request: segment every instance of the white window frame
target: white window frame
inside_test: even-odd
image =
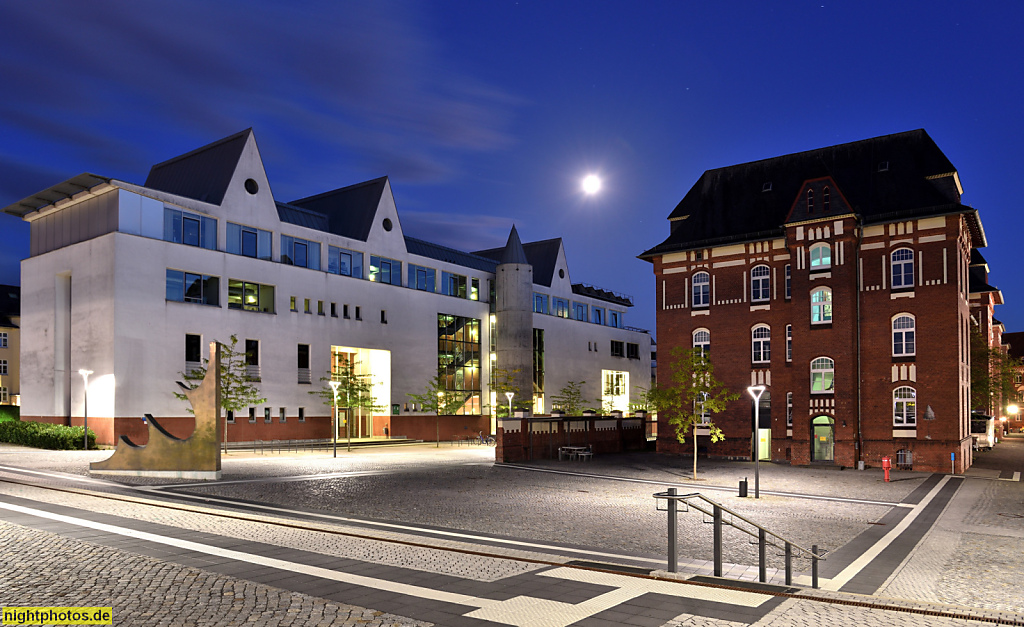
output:
[[[912,289],[914,286],[914,252],[911,248],[902,247],[895,250],[890,254],[892,289]],[[909,276],[909,283],[906,281]]]
[[[792,359],[792,340],[793,336],[792,331],[792,325],[788,324],[786,327],[786,361],[791,363]]]
[[[8,375],[8,361],[5,359],[0,359],[0,375],[4,376]]]
[[[816,243],[809,248],[809,263],[811,272],[831,268],[831,246],[827,243]]]
[[[893,390],[893,422],[894,426],[916,426],[916,389],[909,386],[902,386]]]
[[[692,336],[692,348],[700,348],[704,356],[708,356],[710,353],[710,346],[711,342],[710,337],[710,331],[704,327],[693,331]]]
[[[787,428],[792,428],[793,424],[793,392],[787,392],[786,399],[786,420]]]
[[[771,350],[770,347],[770,341],[771,335],[770,326],[765,324],[760,324],[752,327],[751,334],[752,342],[751,347],[752,351],[751,356],[752,363],[769,363]]]
[[[758,265],[751,269],[751,302],[767,302],[770,298],[770,268],[766,265]]]
[[[8,348],[8,332],[0,332],[0,348]]]
[[[916,318],[912,314],[906,313],[900,313],[892,317],[891,327],[892,331],[892,355],[895,357],[907,357],[916,355]],[[897,351],[897,341],[901,348]]]
[[[834,393],[835,378],[835,363],[832,358],[825,356],[821,356],[811,361],[810,369],[811,379],[811,394],[830,394]],[[820,378],[821,382],[820,389],[815,390],[815,383],[816,375]],[[825,384],[827,381],[830,383],[827,388]]]
[[[832,305],[832,290],[828,287],[821,287],[814,289],[811,293],[811,324],[831,324],[833,316]],[[816,300],[816,294],[827,294],[827,298]]]
[[[791,282],[791,264],[785,264],[785,299],[790,300],[792,295]]]
[[[709,307],[710,303],[710,274],[704,271],[695,273],[692,277],[692,306],[695,308],[702,308]],[[703,280],[698,280],[699,277]]]

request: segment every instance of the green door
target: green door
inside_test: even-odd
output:
[[[812,461],[834,461],[834,422],[832,418],[828,416],[822,415],[814,418],[812,422]]]

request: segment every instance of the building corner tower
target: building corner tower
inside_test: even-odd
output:
[[[514,224],[496,270],[495,299],[496,368],[507,373],[512,387],[518,389],[512,403],[518,407],[533,407],[533,322],[532,315],[533,269],[527,258]],[[504,398],[497,398],[496,402],[503,405],[508,400]]]

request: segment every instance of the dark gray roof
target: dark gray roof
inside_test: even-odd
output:
[[[969,265],[972,266],[978,265],[987,266],[987,261],[977,248],[972,248],[970,260]]]
[[[110,178],[88,173],[83,173],[23,199],[4,208],[3,212],[21,218],[30,213],[51,204],[102,184],[109,183]]]
[[[156,165],[152,167],[144,185],[145,187],[217,205],[221,203],[236,168],[243,149],[252,132],[251,128]]]
[[[633,306],[633,298],[625,294],[618,293],[591,285],[582,283],[575,283],[570,286],[573,293],[629,307]]]
[[[1024,358],[1024,332],[1004,332],[1001,337],[1003,344],[1009,345],[1009,355],[1017,359],[1020,359]]]
[[[289,202],[289,205],[324,215],[329,220],[327,231],[347,238],[363,241],[367,239],[388,178],[386,176],[372,180]]]
[[[982,267],[972,265],[969,269],[969,292],[973,293],[999,292],[998,288],[991,286],[987,281],[986,273]]]
[[[797,200],[806,182],[822,179],[830,180],[834,201],[831,213],[852,212],[862,217],[864,224],[879,223],[904,218],[953,213],[975,213],[960,203],[959,193],[952,179],[955,168],[924,130],[911,131],[706,171],[670,214],[671,235],[663,242],[639,256],[646,258],[673,251],[782,236],[786,221],[797,221]],[[985,244],[979,222],[973,229],[980,246]]]
[[[318,230],[325,232],[329,232],[329,222],[327,216],[316,212],[276,201],[276,205],[279,218],[282,222]]]
[[[488,258],[450,248],[422,240],[405,236],[406,248],[409,253],[490,273],[495,273],[497,263],[493,260]]]
[[[527,258],[517,231],[515,225],[513,224],[506,244],[500,259],[500,264],[528,264],[529,262]]]
[[[0,285],[0,327],[18,328],[11,318],[20,317],[20,286]]]
[[[529,262],[533,268],[533,279],[535,284],[550,287],[562,242],[561,237],[547,240],[523,244],[523,249]],[[505,247],[477,251],[473,254],[492,259],[500,263]]]

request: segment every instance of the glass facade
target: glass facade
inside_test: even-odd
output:
[[[172,301],[194,303],[219,306],[219,278],[211,276],[190,273],[178,270],[166,269],[166,299]]]
[[[164,234],[163,239],[166,241],[200,247],[213,250],[217,250],[217,223],[215,219],[171,208],[165,206],[164,213]]]
[[[229,279],[228,292],[228,308],[233,309],[240,309],[268,313],[275,313],[275,287],[233,279]]]
[[[369,281],[402,286],[402,262],[374,255],[371,255],[370,262]]]
[[[408,270],[407,285],[409,288],[422,291],[435,292],[436,273],[435,269],[412,264],[408,264]]]
[[[533,329],[533,390],[535,396],[544,394],[545,374],[545,360],[544,329]]]
[[[442,293],[459,298],[467,298],[467,277],[449,272],[442,272]]]
[[[438,314],[438,372],[444,377],[446,389],[458,392],[463,404],[457,414],[481,414],[481,320],[446,314]]]
[[[272,257],[272,232],[228,222],[226,232],[226,251],[233,254],[237,254],[269,261]]]
[[[281,262],[287,264],[308,268],[314,270],[320,270],[320,253],[321,247],[320,243],[306,240],[285,235],[281,235]]]
[[[359,278],[363,278],[363,253],[333,246],[329,246],[328,263],[328,272],[330,273]]]

